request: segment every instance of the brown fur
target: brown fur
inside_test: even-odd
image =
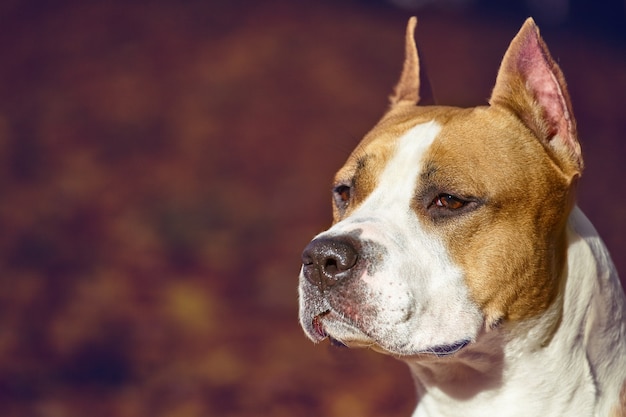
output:
[[[512,41],[503,59],[490,101],[490,105],[501,105],[512,110],[541,141],[555,151],[566,152],[561,162],[567,162],[571,169],[580,173],[583,167],[580,144],[577,139],[577,131],[570,100],[564,76],[558,64],[554,61],[533,20],[529,17]]]
[[[417,123],[437,120],[444,128],[425,157],[427,172],[420,181],[416,196],[430,192],[449,193],[482,201],[485,207],[467,216],[434,225],[418,198],[415,208],[426,226],[430,225],[446,242],[456,263],[469,273],[466,279],[473,297],[483,310],[489,325],[505,319],[519,320],[542,314],[556,298],[565,261],[565,220],[574,203],[573,184],[581,174],[582,162],[569,100],[561,71],[550,56],[533,21],[529,19],[509,47],[498,75],[489,107],[466,109],[432,106],[418,106],[421,97],[429,97],[413,36],[416,20],[410,19],[406,36],[406,56],[402,74],[391,99],[392,108],[363,140],[336,176],[336,184],[351,184],[354,194],[346,211],[341,214],[335,209],[334,222],[350,214],[376,186],[376,182],[394,150],[398,138]],[[533,55],[534,65],[527,65],[528,55]],[[521,238],[518,230],[530,231]],[[471,132],[468,126],[476,126]]]
[[[429,151],[424,162],[430,173],[422,182],[421,188],[433,188],[439,193],[449,193],[481,201],[483,205],[482,209],[450,221],[434,224],[426,214],[422,214],[424,224],[432,224],[435,232],[445,240],[454,260],[468,273],[466,280],[474,299],[481,307],[490,325],[503,319],[516,320],[532,317],[545,311],[555,298],[560,284],[549,277],[559,277],[565,262],[564,214],[572,208],[573,199],[570,195],[570,180],[550,160],[536,156],[542,154],[541,144],[525,130],[514,117],[493,117],[493,113],[502,113],[501,109],[493,108],[460,109],[454,119],[447,121],[441,133]],[[466,126],[479,126],[476,131],[468,132]],[[518,230],[527,230],[526,234],[520,235]]]
[[[533,336],[533,348],[563,334],[556,331],[569,317],[562,312],[572,304],[564,301],[568,272],[568,217],[575,204],[576,184],[582,173],[583,163],[570,102],[561,70],[551,57],[532,19],[527,20],[505,54],[488,106],[465,109],[432,105],[424,106],[431,97],[413,37],[416,21],[412,17],[406,31],[406,55],[402,74],[391,98],[391,108],[359,144],[335,178],[337,204],[334,208],[334,223],[351,215],[376,188],[385,168],[396,154],[399,139],[417,125],[434,121],[439,130],[418,160],[420,170],[410,205],[422,227],[447,248],[453,264],[461,268],[471,298],[480,307],[488,330],[537,317],[544,317]],[[466,369],[461,352],[458,360],[443,361],[430,368],[430,362],[410,362],[418,384],[441,384],[455,393],[488,387],[475,384],[493,368],[500,372],[501,351],[482,362],[479,344],[476,358]],[[587,357],[598,361],[609,350],[597,337],[607,332],[606,340],[624,336],[608,332],[609,309],[589,307],[585,331]],[[596,406],[613,417],[626,417],[626,384],[624,380],[619,396]],[[585,390],[569,392],[584,395],[590,408],[594,388],[598,390],[596,399],[613,387],[604,375],[594,373],[598,366],[582,376],[591,380],[597,376],[604,385],[592,386],[588,380]],[[466,370],[472,370],[473,384],[455,384]],[[506,333],[496,331],[487,336],[485,347]],[[572,258],[571,269],[578,269],[583,264]],[[369,306],[357,296],[355,302]],[[406,139],[420,141],[417,135]],[[606,268],[612,267],[606,258]]]
[[[405,41],[405,59],[401,76],[394,90],[394,94],[390,98],[391,105],[394,105],[402,102],[428,104],[434,104],[434,99],[430,83],[419,56],[414,37],[414,33],[417,22],[416,17],[411,17],[406,28]],[[419,89],[414,89],[417,84]]]
[[[395,109],[407,109],[409,112],[396,111],[387,113],[379,122],[363,139],[349,157],[347,161],[335,176],[335,185],[344,184],[351,184],[354,192],[350,205],[345,212],[340,214],[335,205],[333,211],[333,218],[335,223],[350,215],[355,208],[373,191],[377,184],[377,180],[394,152],[398,138],[415,125],[411,111],[416,108],[413,104],[404,103],[396,104]]]
[[[532,19],[528,19],[507,50],[497,77],[489,108],[469,110],[466,118],[458,118],[447,124],[441,135],[441,141],[457,140],[461,136],[467,143],[462,146],[445,146],[449,155],[432,156],[436,161],[453,160],[441,166],[465,166],[468,173],[454,178],[471,178],[473,184],[485,183],[474,196],[488,202],[478,216],[467,216],[457,223],[469,223],[460,227],[455,223],[450,226],[449,247],[466,271],[473,271],[466,278],[474,298],[481,305],[489,323],[502,319],[519,320],[543,313],[554,300],[559,290],[566,252],[565,220],[574,203],[574,185],[581,173],[583,164],[570,102],[561,70],[551,57]],[[498,229],[480,227],[486,224],[499,224]],[[474,132],[465,132],[466,126],[480,127]],[[528,230],[522,240],[517,230]],[[491,174],[472,178],[474,172]],[[468,252],[482,256],[464,257]],[[476,246],[474,250],[466,248],[468,244]],[[542,157],[547,152],[549,158]]]
[[[611,412],[610,417],[626,417],[626,379],[622,385],[622,386],[618,400],[618,404],[615,406]]]

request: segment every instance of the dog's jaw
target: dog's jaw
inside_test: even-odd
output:
[[[620,402],[620,391],[626,380],[626,327],[626,302],[616,272],[607,251],[595,230],[581,211],[575,206],[568,221],[568,275],[562,294],[543,314],[522,322],[505,322],[494,331],[482,333],[476,342],[450,360],[443,361],[422,357],[404,358],[414,374],[421,405],[413,416],[445,416],[450,415],[477,416],[491,415],[496,409],[498,416],[538,415],[552,417],[568,415],[585,416],[622,416],[625,409]]]

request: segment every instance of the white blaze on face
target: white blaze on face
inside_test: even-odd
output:
[[[421,163],[422,157],[426,151],[432,144],[442,128],[435,121],[417,125],[404,134],[398,141],[395,154],[385,168],[379,180],[377,187],[364,203],[358,210],[374,210],[378,213],[382,207],[402,210],[402,214],[409,210],[416,188],[418,175],[421,170]],[[389,210],[387,217],[393,217],[394,213]]]
[[[482,316],[478,307],[469,298],[462,271],[451,262],[448,252],[437,235],[425,230],[413,208],[415,193],[423,166],[422,161],[425,153],[435,140],[441,129],[440,125],[433,121],[415,126],[398,139],[395,152],[384,169],[375,189],[352,214],[332,227],[329,231],[323,234],[328,236],[339,235],[360,230],[359,239],[373,242],[385,248],[385,255],[377,259],[383,263],[375,265],[370,276],[366,269],[359,279],[368,294],[366,311],[376,311],[359,326],[381,347],[395,354],[411,354],[425,351],[436,346],[449,345],[462,340],[474,340],[482,326]]]

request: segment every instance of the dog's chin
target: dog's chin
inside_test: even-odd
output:
[[[366,347],[383,354],[406,360],[410,359],[413,360],[429,360],[441,358],[451,358],[455,356],[464,349],[472,342],[468,339],[460,340],[451,344],[437,345],[420,350],[407,350],[384,347],[377,343],[373,342],[367,344],[360,341],[340,341],[330,337],[331,343],[336,346],[355,347]]]
[[[455,341],[449,344],[439,344],[420,349],[392,346],[388,346],[383,342],[377,340],[362,330],[356,325],[347,321],[336,313],[331,311],[327,311],[313,318],[307,333],[313,341],[318,342],[329,339],[331,345],[338,347],[359,348],[369,348],[377,352],[399,358],[437,358],[452,357],[468,346],[471,342],[471,338],[466,338]]]

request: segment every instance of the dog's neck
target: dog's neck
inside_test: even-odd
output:
[[[484,332],[475,343],[452,358],[435,359],[431,361],[407,360],[416,381],[419,403],[414,417],[458,415],[490,415],[491,410],[510,410],[510,414],[503,412],[499,416],[518,415],[520,408],[527,410],[527,415],[557,416],[566,415],[592,415],[594,411],[606,416],[613,404],[596,404],[596,395],[607,388],[596,381],[609,381],[612,368],[625,366],[626,347],[617,343],[626,338],[624,296],[618,278],[607,251],[594,228],[579,209],[575,208],[571,214],[568,226],[568,260],[561,291],[549,310],[540,316],[522,323],[504,323],[496,329]]]

